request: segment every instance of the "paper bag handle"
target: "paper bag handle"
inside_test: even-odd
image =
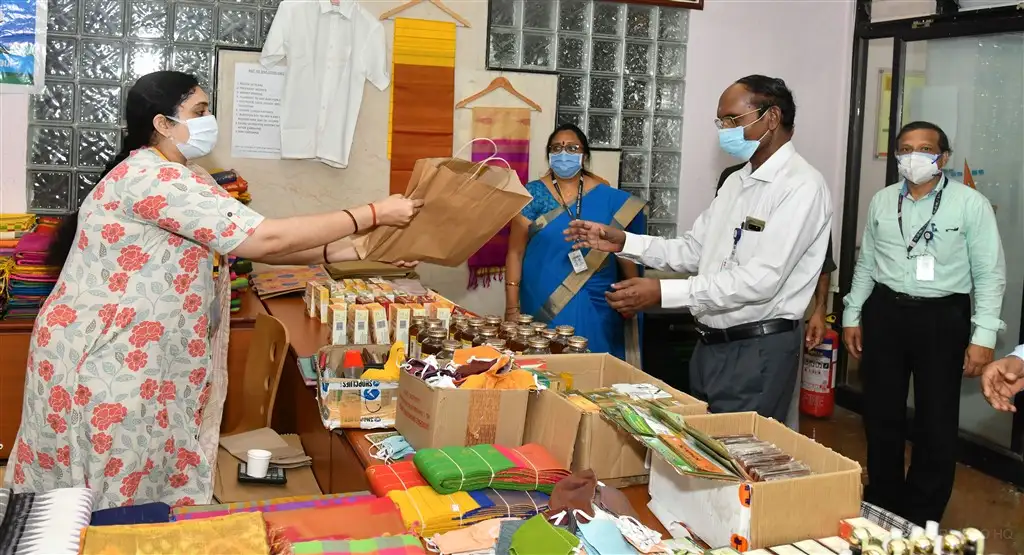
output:
[[[453,158],[458,158],[461,153],[468,147],[472,145],[478,141],[485,141],[491,144],[494,150],[492,157],[498,154],[498,147],[494,141],[488,138],[474,138],[468,142],[463,145],[460,149],[454,153]]]

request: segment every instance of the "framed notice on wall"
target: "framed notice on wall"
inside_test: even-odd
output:
[[[691,9],[702,10],[704,5],[704,0],[605,0],[608,1],[635,4],[643,4],[667,7],[674,7]]]
[[[879,86],[878,109],[876,117],[875,150],[875,158],[885,159],[889,150],[891,97],[893,76],[890,69],[879,69]],[[908,124],[911,120],[911,108],[920,97],[920,92],[925,85],[925,74],[921,72],[906,72],[902,86],[903,100],[901,122]]]

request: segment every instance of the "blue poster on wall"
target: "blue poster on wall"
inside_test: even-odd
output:
[[[0,93],[36,93],[42,88],[45,62],[46,0],[0,0]]]

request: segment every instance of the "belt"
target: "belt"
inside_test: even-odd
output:
[[[873,292],[883,299],[893,302],[897,304],[914,306],[929,305],[945,305],[962,302],[966,299],[969,299],[969,295],[959,293],[938,297],[926,297],[916,296],[898,292],[882,284],[876,283]]]
[[[709,345],[756,338],[791,331],[798,327],[799,321],[779,318],[734,326],[724,329],[711,328],[698,323],[696,327],[702,342]]]

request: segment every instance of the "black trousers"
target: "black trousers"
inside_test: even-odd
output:
[[[869,484],[865,492],[865,499],[922,526],[928,520],[940,521],[952,492],[955,474],[960,396],[964,357],[971,333],[971,303],[968,295],[953,295],[939,299],[917,300],[899,296],[889,289],[877,283],[862,312],[863,350],[861,373],[864,393],[863,418],[867,440]],[[911,376],[913,376],[915,417],[911,438],[913,447],[909,471],[905,471],[905,446],[908,436],[906,407]]]

